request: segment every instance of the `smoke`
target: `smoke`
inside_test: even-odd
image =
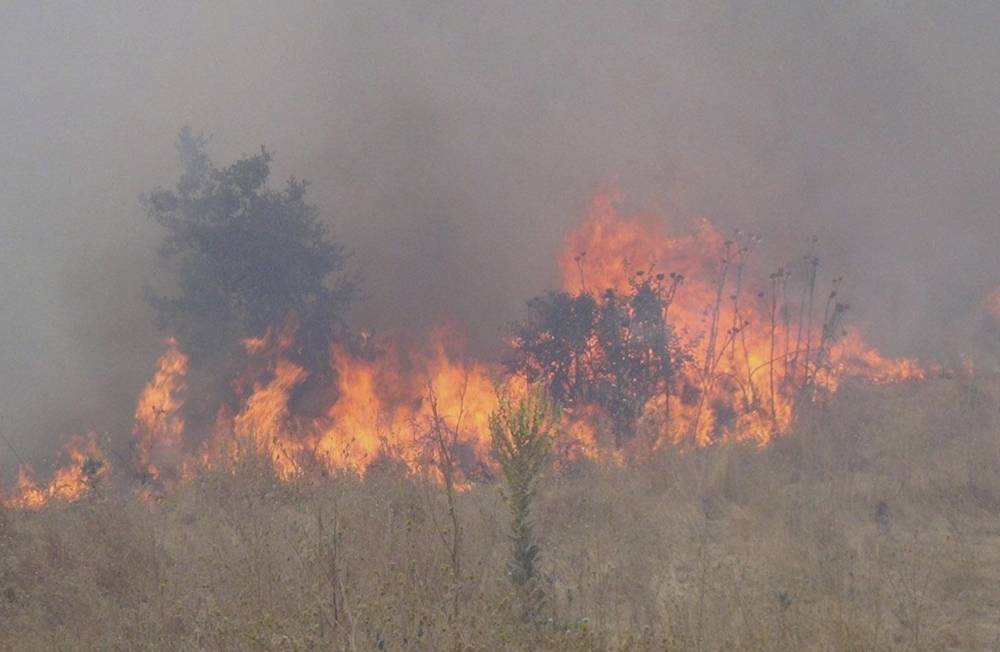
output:
[[[510,3],[444,5],[440,3],[174,3],[160,7],[113,3],[7,6],[0,17],[0,128],[3,143],[0,260],[0,403],[7,429],[27,448],[73,428],[127,429],[135,396],[159,349],[141,293],[142,282],[157,272],[150,259],[159,235],[137,205],[138,194],[177,178],[173,137],[184,123],[213,134],[212,156],[221,164],[264,143],[276,153],[276,182],[292,174],[312,180],[311,196],[355,255],[369,299],[353,313],[356,325],[414,333],[445,318],[464,322],[474,351],[495,353],[504,324],[521,313],[523,300],[555,283],[555,251],[596,188],[617,183],[633,206],[661,211],[678,228],[704,214],[723,225],[762,232],[777,265],[800,254],[809,235],[819,235],[827,274],[844,276],[856,320],[890,354],[952,356],[975,340],[983,298],[999,282],[1000,126],[1000,77],[996,2],[903,2],[831,3],[785,2]]]

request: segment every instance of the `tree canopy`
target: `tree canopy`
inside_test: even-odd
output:
[[[292,177],[281,191],[268,188],[272,154],[263,147],[256,155],[244,156],[225,168],[215,167],[205,150],[209,139],[184,128],[176,141],[183,173],[173,189],[156,188],[142,199],[150,217],[167,231],[158,253],[169,272],[173,287],[165,294],[149,291],[149,299],[156,310],[159,326],[176,337],[196,362],[246,337],[259,336],[270,327],[280,327],[292,318],[297,326],[298,353],[304,362],[326,363],[325,352],[334,333],[343,326],[344,311],[358,298],[357,282],[345,267],[348,255],[319,217],[318,209],[306,200],[307,182]]]

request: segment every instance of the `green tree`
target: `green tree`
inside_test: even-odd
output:
[[[164,294],[149,291],[149,299],[156,310],[159,326],[177,337],[196,363],[233,346],[242,338],[261,335],[268,327],[282,326],[288,318],[297,321],[298,352],[303,362],[325,363],[329,339],[341,325],[346,308],[359,296],[355,277],[345,271],[347,254],[319,217],[317,208],[306,201],[307,182],[292,177],[281,191],[267,187],[272,155],[264,148],[254,156],[245,156],[225,168],[217,168],[206,154],[207,138],[184,128],[176,142],[183,171],[174,189],[156,188],[141,200],[150,217],[167,231],[159,252],[162,262],[171,271],[172,291]]]

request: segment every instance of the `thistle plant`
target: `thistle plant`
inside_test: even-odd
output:
[[[558,412],[540,389],[529,388],[525,395],[514,398],[507,389],[499,392],[497,409],[490,416],[491,444],[502,471],[508,493],[507,498],[511,515],[510,536],[512,544],[512,556],[508,566],[509,574],[520,602],[522,619],[528,621],[536,619],[545,601],[545,597],[538,570],[539,550],[534,534],[531,519],[531,507],[536,494],[538,480],[550,458],[552,443],[552,432],[558,421]]]

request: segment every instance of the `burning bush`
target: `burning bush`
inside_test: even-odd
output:
[[[653,396],[668,394],[675,374],[685,355],[666,320],[669,305],[684,277],[677,274],[652,276],[641,271],[631,276],[626,294],[609,288],[598,297],[584,289],[576,293],[556,292],[529,301],[532,317],[516,327],[512,356],[507,365],[511,373],[524,376],[529,382],[544,384],[553,400],[566,405],[597,404],[610,416],[616,442],[619,446],[634,433],[636,422]]]
[[[544,385],[553,399],[566,407],[595,406],[609,417],[617,446],[629,442],[646,416],[653,422],[653,442],[680,441],[703,444],[725,438],[765,441],[789,429],[798,401],[814,402],[835,390],[839,376],[852,373],[878,381],[921,376],[923,370],[911,361],[889,361],[865,343],[857,331],[842,327],[849,306],[840,300],[837,278],[822,307],[816,300],[819,260],[814,252],[815,240],[797,265],[780,267],[768,276],[769,286],[753,290],[751,256],[760,238],[738,232],[728,239],[705,220],[693,232],[675,236],[664,232],[661,219],[622,217],[614,194],[597,195],[589,217],[568,236],[560,261],[565,289],[529,301],[531,317],[516,326],[508,370]]]

